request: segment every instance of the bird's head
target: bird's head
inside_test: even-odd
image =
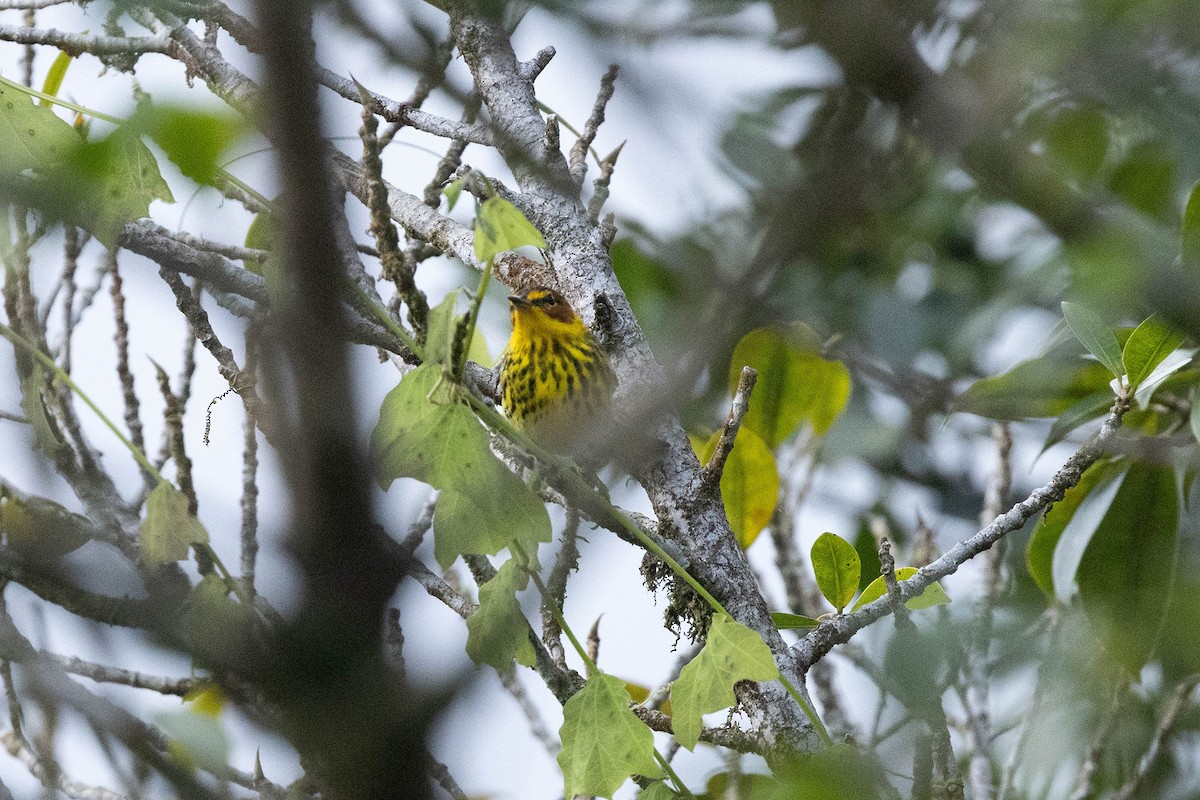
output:
[[[550,288],[538,287],[522,293],[508,296],[514,330],[547,332],[571,330],[582,328],[583,324],[570,305],[562,295]]]

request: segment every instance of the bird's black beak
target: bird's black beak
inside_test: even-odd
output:
[[[514,307],[521,308],[528,307],[532,304],[523,296],[513,294],[515,295],[509,295],[507,299]]]

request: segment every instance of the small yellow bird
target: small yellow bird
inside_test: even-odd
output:
[[[562,295],[548,288],[540,287],[509,297],[513,330],[499,368],[499,385],[503,410],[515,426],[527,432],[538,443],[557,452],[585,456],[595,450],[617,381],[607,354]]]

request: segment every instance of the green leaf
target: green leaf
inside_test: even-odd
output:
[[[227,113],[205,113],[181,107],[143,105],[129,122],[132,126],[147,133],[184,175],[203,185],[213,185],[220,170],[220,160],[233,142],[248,130],[241,116]]]
[[[107,247],[115,246],[117,233],[124,224],[149,215],[149,205],[154,199],[174,203],[174,198],[160,171],[155,157],[133,128],[122,126],[100,142],[86,142],[75,151],[68,167],[57,172],[54,178],[54,195],[69,205],[64,212],[67,218],[88,229]]]
[[[48,499],[35,496],[23,496],[0,482],[0,531],[6,538],[7,544],[27,559],[42,562],[54,561],[79,548],[90,541],[95,532],[92,523],[87,518],[74,513]]]
[[[245,652],[261,643],[261,630],[256,630],[257,612],[250,606],[241,604],[231,597],[229,587],[217,572],[213,571],[204,577],[192,590],[185,603],[179,629],[189,650],[198,661],[215,660],[228,657],[232,653]]]
[[[192,544],[204,544],[210,541],[206,529],[188,510],[188,498],[166,480],[159,482],[147,499],[147,513],[140,529],[140,551],[142,563],[150,568],[156,568],[165,564],[185,560]]]
[[[1097,313],[1083,305],[1064,301],[1061,305],[1065,319],[1076,337],[1116,378],[1126,373],[1122,359],[1121,349],[1111,326],[1107,325]]]
[[[860,558],[854,547],[848,542],[830,532],[826,532],[817,538],[811,549],[810,557],[818,586],[827,601],[841,614],[843,610],[853,599],[858,590],[861,572]]]
[[[692,751],[698,741],[704,714],[727,708],[735,703],[734,684],[742,680],[765,681],[777,678],[779,674],[768,646],[757,633],[722,614],[714,615],[707,640],[699,655],[685,666],[671,688],[672,722],[675,738],[684,747]]]
[[[457,334],[459,319],[457,312],[457,303],[461,292],[457,288],[447,293],[441,302],[429,311],[427,326],[427,335],[424,356],[425,362],[449,366],[452,358],[454,341]]]
[[[1114,399],[1112,391],[1108,389],[1103,389],[1086,396],[1061,413],[1052,425],[1042,449],[1043,452],[1060,441],[1073,430],[1103,415],[1112,406]]]
[[[772,620],[777,629],[781,630],[794,629],[808,629],[817,627],[821,621],[810,617],[782,612],[772,612],[771,615]]]
[[[841,362],[827,360],[818,355],[819,340],[808,326],[794,325],[786,327],[761,328],[750,331],[737,344],[733,353],[729,376],[730,393],[735,392],[743,366],[750,366],[758,370],[758,377],[743,424],[760,435],[772,449],[785,440],[801,422],[809,422],[818,435],[824,435],[846,406],[851,389],[849,372]]]
[[[476,664],[487,664],[501,671],[510,669],[514,657],[520,664],[532,667],[536,662],[536,654],[528,637],[530,626],[515,595],[528,585],[528,575],[513,558],[503,564],[494,577],[479,587],[479,608],[467,619],[468,637],[466,647],[469,656]]]
[[[744,549],[749,547],[771,520],[777,505],[780,483],[776,461],[771,451],[757,434],[743,425],[736,436],[733,449],[726,460],[720,483],[721,494],[727,518],[740,546]],[[720,439],[721,431],[717,431],[705,442],[696,447],[697,441],[693,439],[693,445],[701,462],[708,463]]]
[[[449,183],[443,188],[442,193],[446,196],[448,203],[447,208],[447,212],[453,211],[463,189],[463,180],[460,178]]]
[[[557,758],[564,775],[564,796],[587,795],[609,798],[633,775],[661,779],[662,773],[654,757],[653,733],[629,709],[630,697],[620,678],[598,673],[591,676],[583,688],[568,700],[563,709],[564,722],[560,730],[562,748]]]
[[[674,792],[663,782],[659,781],[652,784],[639,792],[637,795],[638,800],[675,800],[680,796]]]
[[[1181,221],[1181,250],[1182,262],[1184,266],[1193,269],[1200,266],[1200,183],[1197,183],[1190,192]]]
[[[487,199],[479,208],[475,221],[474,251],[477,259],[481,262],[488,262],[499,253],[515,249],[526,245],[544,249],[547,245],[541,234],[518,208],[510,202],[496,195]]]
[[[546,507],[532,491],[488,451],[482,450],[480,463],[466,476],[457,482],[466,489],[445,488],[439,496],[434,518],[435,558],[446,569],[461,554],[495,554],[515,541],[527,545],[528,552],[536,552],[537,544],[551,540],[551,525]],[[481,440],[486,447],[486,433]]]
[[[1122,358],[1131,388],[1135,388],[1151,374],[1157,366],[1182,344],[1185,338],[1162,323],[1157,314],[1151,316],[1138,325],[1125,344]]]
[[[1026,562],[1029,573],[1034,582],[1052,602],[1056,596],[1054,585],[1054,555],[1061,537],[1083,502],[1103,480],[1115,478],[1119,473],[1111,461],[1096,462],[1084,472],[1077,484],[1066,492],[1063,498],[1051,506],[1033,529],[1026,551]],[[1108,506],[1104,506],[1095,517],[1095,525]],[[1081,517],[1080,524],[1085,520]]]
[[[1105,159],[1108,148],[1108,127],[1107,118],[1102,110],[1094,105],[1068,110],[1058,115],[1051,124],[1046,137],[1047,150],[1067,169],[1084,179],[1094,177]]]
[[[50,460],[56,460],[62,455],[66,446],[57,432],[56,428],[51,422],[44,405],[41,392],[45,382],[46,371],[41,364],[35,362],[29,373],[21,382],[22,397],[20,404],[26,418],[29,422],[34,436],[34,448],[42,450]]]
[[[1089,618],[1105,635],[1106,646],[1113,657],[1136,676],[1149,659],[1159,636],[1170,598],[1179,534],[1179,511],[1174,470],[1167,466],[1141,462],[1131,465],[1110,507],[1092,537],[1080,563],[1076,578],[1083,606]]]
[[[0,180],[12,180],[28,170],[46,173],[65,164],[81,143],[81,139],[72,126],[60,118],[47,106],[34,104],[29,96],[8,85],[0,84]]]
[[[73,57],[64,51],[60,51],[47,73],[42,90],[45,95],[56,96],[62,84]],[[42,106],[49,106],[51,101],[43,97],[38,104]]]
[[[1165,146],[1155,141],[1148,141],[1134,147],[1113,172],[1109,182],[1112,191],[1123,198],[1130,206],[1151,217],[1162,219],[1170,213],[1175,201],[1175,163]]]
[[[910,610],[920,610],[931,607],[948,604],[951,600],[942,587],[936,582],[931,584],[919,595],[905,602],[905,606]],[[887,594],[886,582],[882,575],[872,581],[862,593],[850,610],[854,611]],[[918,572],[918,568],[912,567],[903,567],[895,569],[895,574],[898,581],[903,581],[910,578]]]
[[[1002,374],[981,379],[973,384],[956,399],[955,410],[1001,420],[1018,421],[1029,418],[1055,417],[1085,396],[1099,390],[1107,390],[1111,375],[1109,369],[1101,364],[1057,357],[1043,356],[1020,362]]]
[[[434,517],[435,557],[445,569],[462,553],[494,555],[515,540],[528,545],[531,552],[539,542],[550,541],[551,528],[544,504],[492,454],[485,429],[467,407],[453,400],[450,384],[440,374],[438,366],[426,363],[409,372],[385,399],[372,438],[379,482],[385,490],[397,477],[415,478],[442,490]],[[451,395],[449,402],[433,403],[429,398],[440,385]]]

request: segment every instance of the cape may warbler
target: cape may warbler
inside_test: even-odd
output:
[[[606,352],[561,294],[547,288],[536,288],[509,297],[513,330],[500,366],[499,381],[503,409],[513,423],[548,449],[583,456],[593,450],[607,411],[617,381]]]

